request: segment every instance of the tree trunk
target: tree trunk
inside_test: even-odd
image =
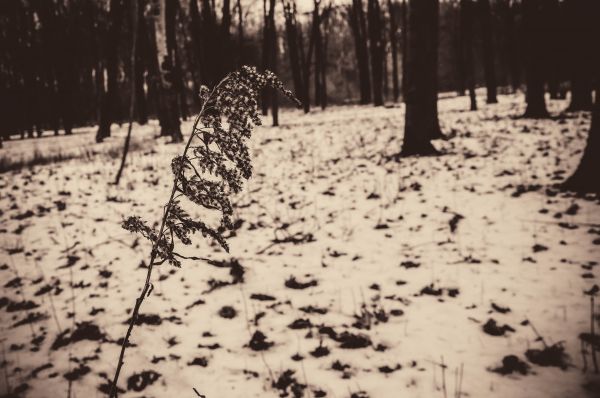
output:
[[[278,55],[277,38],[275,20],[275,10],[276,0],[269,0],[268,29],[268,35],[269,63],[269,67],[273,73],[277,73],[277,61]],[[278,92],[273,88],[269,88],[270,92],[272,118],[273,126],[279,126],[278,117],[278,111],[279,107],[278,100]]]
[[[563,184],[563,188],[569,190],[581,193],[596,193],[600,194],[600,178],[598,178],[598,172],[600,169],[600,84],[598,84],[596,89],[595,102],[592,113],[592,120],[588,135],[587,142],[583,155],[577,168],[573,175]]]
[[[387,42],[385,42],[385,36],[384,34],[383,57],[382,65],[383,71],[382,69],[383,79],[383,98],[385,102],[389,97],[389,79],[388,62],[388,58],[389,50],[388,52]]]
[[[466,78],[464,50],[463,11],[462,2],[459,2],[456,8],[457,12],[453,12],[454,25],[453,26],[454,30],[453,34],[454,44],[455,67],[456,77],[456,88],[458,96],[464,96],[466,91]]]
[[[148,121],[148,114],[146,94],[144,87],[145,80],[144,75],[146,69],[145,66],[145,61],[147,50],[147,35],[145,22],[143,24],[144,12],[143,7],[139,6],[142,4],[137,4],[137,13],[136,21],[137,27],[136,46],[135,51],[136,55],[135,62],[135,102],[137,118],[139,125],[145,125]],[[139,0],[135,0],[136,4]]]
[[[314,76],[314,100],[315,106],[321,105],[322,93],[322,70],[323,44],[321,28],[321,15],[319,10],[320,0],[314,0],[314,5],[312,22],[314,29],[314,33],[315,37],[314,41],[315,45]]]
[[[96,141],[101,142],[106,138],[110,136],[110,131],[111,125],[115,120],[120,119],[120,104],[118,92],[117,76],[118,72],[118,47],[124,6],[121,0],[110,0],[109,25],[104,44],[104,55],[106,68],[107,82],[107,91],[102,93],[100,116],[99,124],[96,136]]]
[[[563,26],[563,19],[561,13],[561,6],[558,0],[547,0],[548,6],[547,16],[548,36],[546,42],[546,51],[549,55],[547,63],[547,76],[548,88],[550,99],[561,99],[559,87],[560,83],[560,71],[565,58],[567,57],[564,51],[563,38],[565,34]]]
[[[243,11],[241,3],[241,0],[237,0],[236,4],[238,21],[237,22],[237,28],[238,52],[237,65],[239,69],[244,65],[244,39],[243,16]]]
[[[131,31],[132,35],[131,60],[131,86],[130,97],[129,122],[127,134],[124,145],[121,161],[121,163],[115,178],[115,185],[119,184],[126,162],[126,158],[128,153],[132,130],[133,123],[135,116],[136,87],[137,83],[135,78],[136,70],[136,64],[138,41],[138,35],[139,31],[138,27],[139,11],[138,12],[139,7],[138,0],[130,0],[130,10],[132,25]]]
[[[189,110],[187,104],[187,98],[185,90],[184,77],[179,52],[180,52],[177,39],[177,16],[179,13],[179,0],[166,0],[166,10],[165,14],[166,18],[167,48],[168,54],[173,66],[171,78],[178,98],[177,117],[181,117],[184,121],[189,115]]]
[[[392,63],[392,89],[393,101],[397,103],[399,96],[398,62],[398,48],[397,44],[398,36],[398,6],[396,2],[392,3],[392,0],[387,0],[390,24],[389,35],[390,47]]]
[[[492,35],[492,18],[489,0],[479,0],[480,15],[482,34],[484,69],[487,94],[487,99],[486,101],[488,104],[497,103],[497,94],[495,70],[494,43]]]
[[[178,104],[173,69],[173,61],[169,54],[167,40],[167,6],[166,2],[170,0],[154,0],[152,13],[149,17],[149,25],[154,26],[156,43],[159,76],[158,93],[158,98],[159,106],[162,110],[159,115],[159,120],[161,127],[161,135],[167,135],[171,136],[173,142],[179,142],[183,141],[178,114]]]
[[[438,22],[438,0],[408,0],[408,51],[406,56],[406,106],[404,139],[400,156],[423,155],[430,155],[439,153],[430,142],[435,133],[435,123],[437,116],[432,106],[434,91],[434,78],[433,73],[436,69],[434,65],[437,40],[432,33]]]
[[[402,64],[402,81],[401,79],[403,100],[406,96],[405,89],[407,85],[406,78],[406,55],[408,51],[408,9],[407,5],[406,0],[402,0],[401,6],[402,12],[401,14],[402,18],[401,34],[402,44],[401,42],[402,48],[401,54],[402,56],[401,60]]]
[[[269,26],[269,22],[267,10],[267,0],[263,0],[263,20],[262,43],[262,63],[263,69],[268,69],[270,64],[270,52],[271,54],[269,39],[270,39]],[[265,116],[268,114],[268,109],[271,102],[270,96],[271,92],[270,88],[265,88],[262,90],[261,101],[261,107],[262,115]]]
[[[223,0],[222,11],[222,15],[220,27],[221,36],[219,40],[220,44],[219,50],[220,58],[219,56],[220,68],[218,78],[217,80],[219,80],[232,70],[235,61],[232,56],[233,54],[233,49],[230,30],[232,21],[230,0]]]
[[[474,3],[470,0],[460,0],[461,24],[461,29],[463,56],[467,86],[469,91],[470,103],[470,110],[473,111],[477,110],[477,104],[475,90],[475,84],[473,52],[473,29]]]
[[[593,35],[593,26],[599,22],[596,18],[597,16],[592,12],[594,5],[598,0],[567,0],[566,3],[568,23],[571,34],[569,46],[571,51],[569,58],[570,62],[571,82],[571,100],[568,109],[569,111],[590,110],[592,107],[592,67],[589,57],[590,50],[594,44],[597,45],[598,37]]]
[[[443,139],[447,138],[443,134],[439,125],[438,112],[438,59],[439,37],[439,0],[436,0],[436,5],[433,9],[433,14],[432,19],[436,22],[431,24],[430,25],[430,35],[432,40],[431,49],[431,54],[432,60],[429,64],[430,69],[431,83],[429,87],[430,91],[429,97],[431,109],[430,113],[433,115],[432,122],[432,132],[430,139]]]
[[[192,43],[194,50],[195,59],[197,60],[198,66],[199,81],[206,84],[205,80],[206,72],[204,65],[204,52],[203,50],[201,20],[198,4],[198,0],[190,0],[189,12],[190,18],[190,31],[192,38]]]
[[[300,55],[298,39],[298,27],[296,17],[296,4],[288,2],[283,4],[284,10],[284,14],[286,34],[290,67],[292,74],[294,89],[302,103],[305,101],[303,93],[303,85],[302,66],[300,60]]]
[[[361,104],[367,104],[371,102],[371,85],[369,67],[369,58],[367,42],[367,34],[366,23],[363,9],[362,0],[352,0],[352,5],[348,7],[348,13],[349,21],[353,36],[355,45],[355,51],[359,75],[360,101]]]
[[[543,58],[544,54],[542,49],[544,41],[543,32],[543,22],[541,18],[543,0],[522,0],[526,48],[526,82],[527,86],[526,99],[527,106],[524,117],[537,118],[547,118],[549,115],[546,108],[543,71]]]
[[[302,68],[302,78],[303,86],[301,94],[303,99],[303,108],[305,113],[308,113],[310,110],[310,68],[313,50],[314,50],[314,25],[311,29],[311,33],[309,39],[309,44],[307,54],[305,54],[304,49],[304,41],[301,29],[298,29],[298,37],[299,41],[298,44],[300,56],[300,61]]]
[[[504,24],[505,34],[505,39],[504,44],[507,55],[507,65],[510,78],[510,82],[513,92],[517,92],[521,84],[519,48],[517,36],[516,15],[519,13],[518,4],[510,0],[502,0],[499,2],[502,12],[502,16]]]
[[[320,78],[321,80],[321,98],[320,103],[323,110],[327,107],[328,103],[327,84],[328,53],[329,41],[329,17],[332,9],[330,4],[323,12],[320,19],[323,26],[322,35],[321,34],[323,44],[322,49],[321,74]]]
[[[66,135],[72,134],[72,130],[75,120],[75,95],[77,91],[78,84],[77,80],[78,76],[78,70],[80,66],[79,59],[73,56],[77,52],[76,39],[68,39],[75,33],[74,26],[74,19],[66,9],[63,4],[59,4],[57,9],[58,15],[58,22],[60,26],[57,30],[58,38],[59,42],[57,47],[59,51],[57,55],[58,61],[58,66],[57,81],[60,105],[60,111],[63,127]]]
[[[379,2],[379,0],[367,0],[368,4],[367,8],[368,28],[371,66],[373,89],[373,99],[375,107],[383,105],[383,76],[384,46],[382,34],[381,13]]]

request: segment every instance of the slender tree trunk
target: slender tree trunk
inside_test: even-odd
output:
[[[406,0],[402,0],[401,7],[402,13],[401,11],[402,21],[401,29],[402,49],[401,53],[402,59],[401,58],[402,66],[402,79],[401,81],[402,87],[403,101],[406,96],[405,88],[407,87],[406,76],[406,62],[407,58],[406,55],[408,51],[408,8]]]
[[[159,115],[159,120],[161,127],[161,135],[167,135],[171,136],[173,142],[181,142],[183,138],[180,127],[180,123],[178,115],[178,106],[177,95],[173,73],[173,61],[169,54],[167,40],[167,18],[166,13],[168,0],[154,0],[152,15],[150,17],[149,24],[154,26],[156,42],[157,56],[160,80],[158,86],[158,99],[160,108],[162,108],[162,120]]]
[[[314,0],[314,5],[312,23],[314,27],[315,40],[314,38],[315,46],[314,75],[314,85],[315,93],[314,98],[315,102],[315,106],[321,105],[322,93],[322,89],[321,85],[322,81],[322,68],[323,46],[323,42],[321,28],[321,17],[319,9],[320,0]]]
[[[231,24],[232,20],[231,11],[231,4],[230,0],[223,0],[222,7],[222,14],[220,28],[220,36],[219,40],[220,44],[219,50],[221,66],[217,78],[220,81],[227,73],[231,72],[234,66],[235,60],[233,57],[233,48],[231,37]]]
[[[309,43],[307,52],[305,55],[304,46],[304,41],[301,29],[298,29],[298,34],[299,42],[298,44],[300,56],[300,60],[302,67],[302,78],[303,86],[302,90],[303,106],[304,113],[308,113],[310,110],[310,68],[313,50],[314,50],[314,25],[311,29],[311,33],[309,39]]]
[[[408,52],[406,56],[406,106],[404,139],[400,156],[437,154],[437,151],[430,142],[435,132],[435,121],[437,117],[435,108],[431,106],[434,82],[435,78],[432,74],[434,68],[437,39],[433,37],[433,28],[438,22],[438,0],[408,0]]]
[[[300,62],[300,57],[298,39],[298,27],[296,19],[296,4],[288,2],[283,4],[285,23],[286,35],[288,50],[288,54],[295,92],[299,94],[301,102],[306,101],[303,97],[303,91],[302,66]]]
[[[135,21],[137,25],[137,31],[135,53],[136,53],[134,73],[135,73],[135,101],[138,124],[143,125],[148,122],[148,113],[146,95],[144,87],[145,80],[144,76],[145,70],[145,61],[147,50],[147,34],[144,23],[142,23],[144,18],[143,9],[138,2],[138,0],[134,0],[135,5],[132,7],[136,7],[137,11],[137,16]]]
[[[22,7],[22,29],[20,33],[23,42],[21,47],[19,65],[22,71],[23,78],[24,102],[21,108],[27,111],[23,112],[24,120],[29,131],[29,137],[33,138],[34,129],[41,130],[41,104],[38,98],[39,89],[37,67],[39,63],[38,48],[35,38],[34,11],[31,6],[24,4]]]
[[[269,67],[273,73],[277,73],[277,61],[278,57],[277,42],[277,34],[275,22],[275,12],[276,0],[269,0],[268,29],[268,49],[270,53],[269,60]],[[278,117],[278,113],[279,107],[277,90],[269,87],[270,93],[272,117],[273,126],[279,126]]]
[[[371,66],[373,89],[373,98],[375,106],[383,106],[383,78],[384,46],[382,34],[381,11],[379,3],[379,0],[367,0],[368,2],[367,12],[369,41]]]
[[[322,25],[323,23],[322,36],[323,45],[322,48],[321,77],[321,106],[323,110],[327,107],[328,103],[327,82],[328,57],[329,39],[329,16],[331,12],[331,4],[324,11],[321,19]]]
[[[382,64],[383,72],[382,70],[383,78],[383,95],[384,103],[389,97],[389,81],[388,60],[388,56],[389,52],[388,49],[387,44],[385,41],[385,34],[384,36],[384,41],[383,60]]]
[[[58,9],[60,28],[57,29],[58,36],[60,43],[58,44],[59,52],[59,61],[57,79],[58,88],[60,103],[60,110],[63,127],[66,135],[71,135],[73,126],[75,121],[75,95],[77,91],[77,80],[78,70],[80,66],[78,60],[74,55],[77,51],[76,40],[70,38],[74,32],[74,19],[69,13],[64,4],[60,4]]]
[[[352,0],[352,4],[348,9],[348,14],[350,26],[352,31],[355,44],[355,50],[359,75],[360,101],[361,104],[367,104],[371,102],[371,84],[369,66],[369,58],[367,40],[367,30],[363,7],[362,0]]]
[[[431,55],[432,61],[428,64],[430,68],[431,83],[429,87],[430,92],[429,97],[431,109],[430,113],[433,115],[432,120],[432,130],[431,139],[443,139],[447,138],[443,134],[439,125],[438,110],[438,62],[439,58],[438,54],[439,42],[439,0],[436,0],[436,4],[433,8],[433,14],[432,18],[435,22],[430,24],[430,35],[432,43],[431,46]]]
[[[526,100],[527,106],[524,117],[537,118],[546,118],[550,116],[546,110],[542,58],[544,56],[542,48],[544,39],[543,34],[541,17],[543,0],[523,0],[523,12],[526,47],[526,75],[527,85]]]
[[[165,116],[164,108],[160,99],[160,90],[161,80],[157,55],[156,36],[153,22],[144,13],[138,21],[139,25],[143,25],[142,31],[146,34],[140,37],[140,40],[144,39],[144,62],[147,67],[148,101],[148,108],[152,106],[159,121],[164,120]]]
[[[198,64],[199,73],[201,83],[208,83],[206,80],[206,74],[207,72],[205,68],[204,52],[202,40],[203,34],[201,26],[202,24],[198,4],[198,0],[190,0],[189,12],[190,18],[190,31],[192,38],[192,43],[194,50],[194,54]]]
[[[244,42],[243,15],[243,11],[241,3],[241,0],[237,0],[236,5],[238,22],[237,27],[238,52],[238,56],[237,63],[239,69],[243,65],[245,61],[244,56]]]
[[[217,84],[224,75],[223,64],[224,66],[224,49],[228,47],[228,43],[224,43],[222,31],[218,26],[214,1],[206,0],[201,0],[201,21],[199,25],[201,46],[202,53],[199,59],[202,65],[202,80],[207,86],[211,87]]]
[[[598,37],[593,34],[593,25],[599,23],[598,16],[593,12],[594,6],[598,0],[566,0],[569,29],[571,33],[569,46],[571,50],[570,56],[571,86],[571,100],[568,109],[569,111],[590,110],[592,107],[592,89],[593,85],[592,78],[592,65],[589,59],[590,48],[594,45],[598,46]]]
[[[587,142],[583,155],[577,168],[573,175],[562,185],[564,189],[570,190],[582,193],[596,193],[600,194],[600,178],[598,178],[598,172],[600,169],[600,84],[597,85],[595,97],[595,102],[592,113],[592,120],[588,135]]]
[[[262,41],[262,65],[263,69],[268,69],[270,60],[269,61],[270,54],[269,37],[270,39],[269,28],[269,23],[267,9],[267,0],[263,0],[263,18]],[[262,92],[261,99],[261,107],[262,115],[265,116],[268,114],[268,109],[271,102],[270,97],[271,92],[268,88],[264,88]]]
[[[489,0],[479,0],[480,17],[482,30],[483,57],[484,61],[484,70],[487,94],[487,99],[486,101],[488,104],[497,103],[497,95],[495,70],[494,43],[492,35],[492,18]]]
[[[562,18],[559,0],[547,0],[547,13],[548,37],[546,41],[546,53],[549,54],[547,62],[547,74],[548,90],[550,95],[550,99],[560,99],[559,85],[560,81],[560,65],[564,62],[563,60],[566,56],[563,51],[562,45],[562,37],[564,34],[562,27]]]
[[[391,55],[392,65],[392,89],[393,101],[397,103],[399,96],[398,62],[398,5],[391,0],[387,0],[390,24],[389,33],[389,38]]]
[[[106,138],[110,136],[110,128],[113,121],[120,119],[120,104],[119,100],[117,79],[118,67],[118,45],[122,22],[123,9],[124,7],[122,0],[110,0],[109,25],[104,44],[104,57],[106,61],[107,89],[102,95],[99,125],[96,135],[96,141],[101,142]]]
[[[165,14],[166,18],[167,49],[172,65],[172,74],[171,78],[176,92],[178,101],[177,116],[185,120],[189,115],[189,110],[187,104],[187,98],[185,90],[184,77],[181,64],[177,39],[177,15],[179,12],[179,0],[166,0],[166,10]]]
[[[461,10],[461,29],[463,56],[467,86],[469,91],[470,103],[470,110],[473,111],[477,110],[477,104],[475,90],[474,62],[473,57],[473,9],[474,5],[471,0],[461,0],[460,4]]]
[[[464,96],[466,91],[466,72],[464,52],[464,43],[463,20],[463,11],[462,2],[459,2],[454,5],[453,13],[453,18],[454,22],[453,27],[453,52],[455,59],[456,84],[457,96]]]
[[[520,4],[517,3],[510,0],[505,0],[505,21],[507,33],[507,38],[506,42],[509,61],[509,70],[513,92],[517,92],[521,85],[521,74],[518,38],[517,31],[516,16],[520,11]]]
[[[121,163],[115,178],[115,185],[119,184],[125,165],[130,143],[133,122],[135,117],[136,83],[135,75],[136,73],[137,44],[138,34],[138,19],[139,15],[138,8],[138,0],[131,0],[130,7],[131,18],[132,22],[131,27],[132,36],[131,59],[131,84],[129,116],[129,122],[127,134],[124,145]]]
[[[60,125],[59,118],[60,111],[58,105],[60,101],[57,86],[57,76],[58,72],[57,57],[58,51],[56,42],[58,38],[55,7],[49,2],[34,3],[36,6],[36,11],[40,19],[42,32],[42,56],[44,64],[46,93],[45,102],[47,105],[45,109],[45,114],[48,122],[55,135],[59,134]]]

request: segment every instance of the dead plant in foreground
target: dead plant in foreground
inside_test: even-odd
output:
[[[191,244],[191,235],[198,232],[217,241],[224,250],[230,251],[222,232],[234,228],[231,221],[232,209],[230,197],[242,189],[243,180],[249,179],[252,173],[251,161],[246,141],[251,135],[252,129],[260,123],[257,107],[258,95],[265,86],[276,88],[298,105],[301,104],[271,71],[260,73],[253,67],[244,66],[240,70],[229,74],[211,90],[204,86],[200,90],[202,105],[183,153],[172,160],[171,166],[174,179],[171,194],[166,204],[158,232],[138,216],[128,217],[122,225],[126,230],[140,234],[152,243],[146,279],[140,295],[136,300],[125,337],[122,342],[120,354],[110,391],[110,398],[116,398],[118,394],[117,384],[124,361],[124,355],[143,300],[152,292],[151,276],[154,266],[166,263],[179,267],[182,259],[189,259],[175,250],[175,240],[187,245]],[[182,198],[206,209],[220,212],[220,222],[216,228],[193,218],[182,208]]]

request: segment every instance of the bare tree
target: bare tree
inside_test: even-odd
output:
[[[398,59],[398,27],[400,8],[396,2],[391,0],[387,0],[389,19],[389,37],[392,65],[392,92],[394,103],[398,100],[399,96]]]
[[[321,73],[319,77],[321,81],[321,96],[320,103],[322,110],[326,108],[328,104],[327,77],[328,65],[329,34],[330,26],[330,16],[334,9],[331,2],[323,9],[320,19],[322,30],[321,36],[322,42]]]
[[[296,15],[297,15],[296,3],[282,0],[284,15],[287,46],[288,47],[287,54],[288,54],[295,92],[299,94],[299,98],[305,105],[307,101],[304,97],[304,84],[303,67],[301,63],[300,54],[299,29],[301,29],[297,21]]]
[[[518,35],[517,15],[519,15],[521,10],[521,4],[510,0],[500,0],[499,5],[501,9],[506,33],[505,46],[508,57],[508,66],[511,85],[514,93],[517,91],[521,85],[521,68],[520,49]]]
[[[402,63],[402,78],[401,82],[403,98],[407,94],[405,93],[406,81],[406,67],[405,69],[406,61],[406,55],[408,51],[408,9],[406,0],[402,0],[401,7],[401,38],[402,42],[401,43],[402,47],[401,51],[402,57],[401,61]]]
[[[180,142],[184,140],[181,132],[178,111],[178,101],[174,77],[174,63],[168,50],[167,37],[167,0],[154,0],[151,11],[147,14],[148,25],[154,27],[156,44],[156,55],[158,63],[159,79],[158,84],[159,120],[161,127],[161,135],[168,135],[172,137],[173,142]]]
[[[497,103],[497,97],[496,78],[494,52],[494,42],[492,32],[492,15],[489,0],[478,0],[482,33],[483,60],[484,66],[484,72],[486,85],[487,95],[486,101],[488,104]]]
[[[272,72],[277,73],[278,52],[277,37],[277,32],[275,22],[275,12],[276,0],[269,0],[268,29],[268,34],[269,68]],[[279,126],[278,115],[279,106],[277,89],[272,88],[268,88],[271,92],[270,96],[271,100],[272,114],[272,120],[273,126]]]
[[[371,84],[369,68],[369,59],[367,39],[367,30],[363,7],[362,0],[352,0],[352,5],[347,7],[347,12],[348,18],[355,44],[355,49],[357,64],[359,75],[360,99],[360,104],[367,104],[371,102]]]
[[[118,185],[124,169],[129,148],[132,130],[133,121],[135,116],[136,85],[137,83],[135,78],[136,70],[136,60],[137,54],[136,50],[137,46],[138,24],[138,19],[139,15],[138,10],[138,0],[131,0],[130,5],[130,10],[132,23],[131,26],[132,37],[131,58],[131,84],[129,118],[129,122],[128,129],[124,145],[121,162],[120,166],[116,175],[114,184]]]
[[[146,25],[144,22],[144,10],[143,3],[136,0],[130,3],[132,8],[135,7],[137,10],[137,16],[134,18],[137,25],[135,52],[135,66],[134,71],[135,89],[135,104],[138,123],[142,124],[146,124],[148,120],[148,107],[146,93],[144,88],[145,80],[145,73],[148,68],[145,61],[149,58],[147,53],[148,49],[148,35],[146,31]]]
[[[582,157],[578,166],[573,175],[568,178],[563,184],[563,188],[582,193],[590,192],[595,193],[600,193],[600,180],[597,175],[600,165],[600,84],[596,87],[595,102],[592,113],[592,120],[587,139],[587,143]]]
[[[452,37],[453,49],[453,54],[455,62],[455,68],[456,90],[458,96],[464,96],[466,91],[466,79],[464,49],[464,41],[463,39],[464,33],[462,32],[463,26],[462,16],[463,10],[461,1],[454,1],[452,10],[453,20],[453,33]]]
[[[571,80],[571,100],[568,109],[569,111],[588,110],[592,109],[592,64],[589,60],[589,52],[595,42],[597,46],[598,37],[593,34],[593,26],[598,23],[596,16],[592,11],[597,0],[566,0],[567,22],[570,34],[569,47],[571,50],[569,55]]]
[[[312,22],[314,38],[315,57],[314,60],[314,97],[315,105],[317,106],[321,105],[322,95],[322,78],[323,56],[323,41],[321,27],[321,13],[319,9],[320,8],[321,0],[313,0]]]
[[[595,83],[595,100],[592,110],[592,118],[585,149],[582,157],[576,170],[563,184],[563,188],[581,193],[595,193],[600,194],[600,179],[597,174],[600,169],[600,49],[596,44],[589,40],[588,55],[588,61],[592,72],[590,77]],[[589,2],[588,12],[592,15],[596,16],[600,15],[600,3],[596,2]],[[600,37],[600,25],[596,24],[592,27],[586,29],[587,33],[596,38]]]
[[[263,0],[263,20],[262,43],[262,63],[263,69],[276,72],[277,68],[277,59],[278,55],[277,40],[277,34],[275,22],[275,12],[276,0]],[[278,126],[278,100],[276,91],[270,87],[266,87],[262,93],[261,100],[262,115],[267,115],[269,106],[271,107],[272,113],[273,126]]]
[[[438,9],[439,5],[438,0],[408,0],[408,37],[405,72],[406,76],[405,100],[406,104],[404,139],[400,156],[423,155],[432,155],[438,153],[430,141],[440,132],[437,123],[437,104],[436,81],[437,39]]]
[[[544,37],[542,13],[543,13],[543,0],[522,0],[525,36],[526,56],[526,82],[527,86],[526,99],[527,106],[524,117],[539,118],[545,118],[549,116],[546,108],[545,99],[543,68],[543,43]]]
[[[385,47],[384,46],[382,20],[381,9],[379,4],[379,0],[367,0],[367,8],[368,30],[370,54],[373,89],[373,99],[375,107],[383,105],[383,75]]]
[[[477,110],[477,105],[475,89],[475,74],[473,54],[473,24],[474,4],[472,0],[460,0],[460,15],[462,50],[462,55],[466,81],[470,99],[470,110]]]
[[[109,12],[109,26],[104,43],[104,56],[106,65],[107,87],[106,93],[102,89],[99,126],[96,135],[96,141],[99,142],[110,136],[110,128],[112,123],[119,118],[120,103],[118,93],[117,81],[118,65],[118,46],[124,8],[122,0],[111,0]]]

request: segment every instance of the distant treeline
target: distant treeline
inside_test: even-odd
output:
[[[111,123],[127,121],[131,90],[135,87],[135,115],[139,124],[158,116],[164,135],[179,136],[179,121],[191,116],[199,107],[197,93],[201,85],[213,86],[228,72],[246,63],[273,70],[295,90],[309,112],[311,104],[325,108],[330,103],[358,102],[380,104],[402,98],[404,73],[402,59],[406,51],[408,8],[405,0],[354,0],[332,3],[314,0],[313,11],[300,13],[292,0],[265,0],[248,4],[239,0],[37,0],[2,0],[0,6],[0,138],[12,135],[39,136],[45,131],[70,134],[76,126],[98,125],[97,141],[109,136]],[[536,70],[553,99],[563,97],[567,86],[573,89],[572,108],[585,109],[591,106],[592,72],[586,58],[590,46],[589,27],[595,23],[585,10],[594,0],[544,0],[535,19],[535,24],[524,24],[522,2],[512,0],[452,0],[439,2],[437,90],[464,94],[471,86],[486,85],[490,96],[500,86],[518,89],[524,80],[526,54],[523,37],[534,30],[542,40],[536,49],[539,66]],[[270,92],[263,94],[263,114],[271,113],[277,125],[278,98]],[[134,26],[137,33],[136,47],[132,55],[132,41]],[[136,68],[130,67],[134,55]]]

